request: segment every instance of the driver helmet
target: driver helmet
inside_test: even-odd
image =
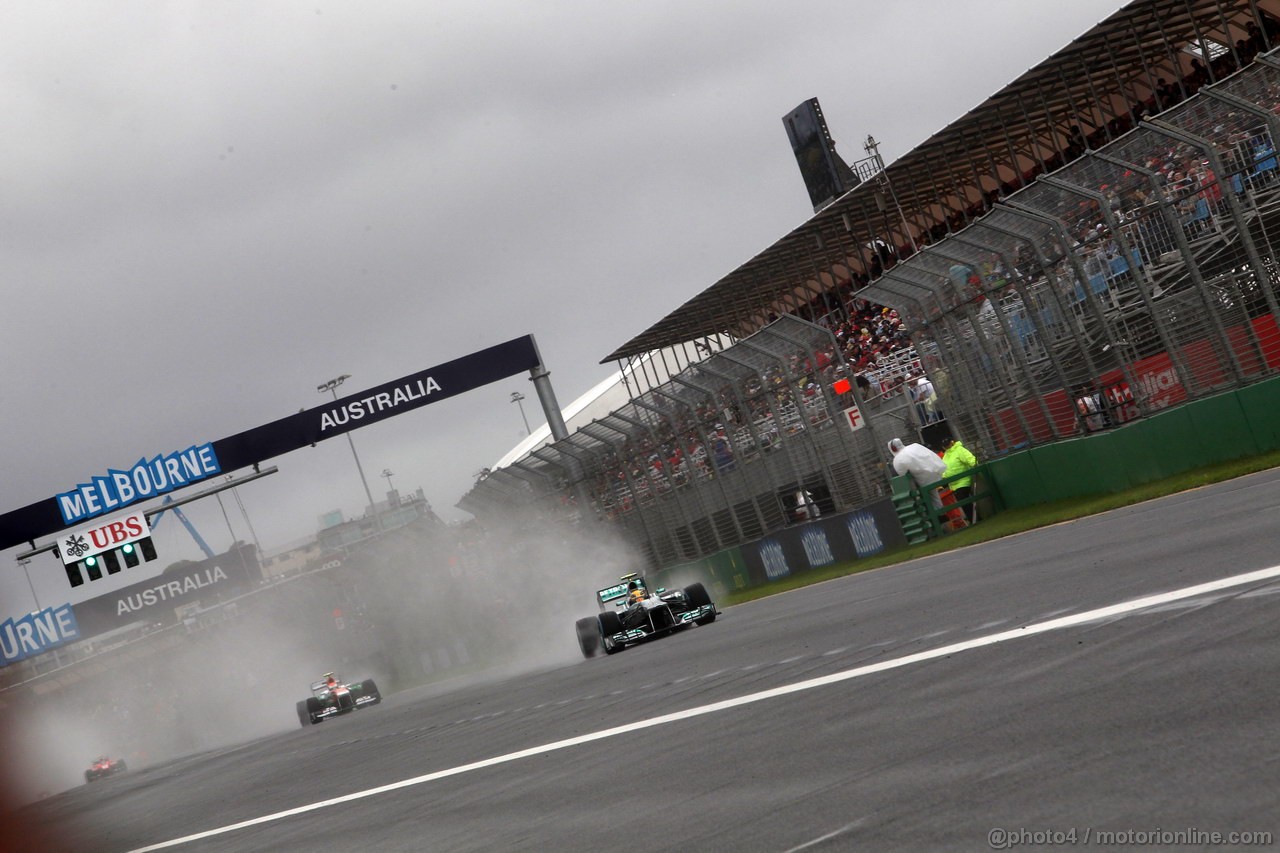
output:
[[[638,580],[631,580],[628,585],[629,594],[628,595],[630,601],[634,603],[643,600],[646,596],[645,590],[642,583]]]

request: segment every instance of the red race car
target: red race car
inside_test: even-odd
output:
[[[114,759],[107,756],[99,756],[85,772],[85,779],[87,783],[101,779],[127,770],[126,762],[122,759]]]

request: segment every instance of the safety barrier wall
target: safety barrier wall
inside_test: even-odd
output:
[[[683,587],[699,581],[705,585],[713,600],[721,601],[727,593],[747,588],[750,584],[749,574],[740,547],[736,546],[694,561],[664,568],[650,574],[648,578],[650,585],[670,589]]]
[[[891,499],[884,499],[855,511],[835,515],[776,531],[761,539],[725,550],[696,561],[662,569],[650,575],[650,583],[669,588],[681,587],[696,581],[704,583],[715,600],[730,592],[761,585],[793,575],[869,557],[906,544],[906,539]]]
[[[988,466],[1008,509],[1099,494],[1114,493],[1200,467],[1280,449],[1280,380],[1273,379],[1252,386],[1197,400],[1109,431],[1029,449],[990,462]]]

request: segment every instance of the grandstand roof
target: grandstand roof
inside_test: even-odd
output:
[[[896,247],[905,258],[917,246],[936,241],[938,228],[960,229],[987,210],[994,200],[1017,189],[1030,177],[1063,166],[1074,126],[1100,145],[1119,135],[1111,120],[1139,118],[1133,109],[1151,98],[1161,78],[1180,86],[1194,59],[1227,51],[1234,57],[1236,41],[1249,38],[1249,24],[1262,32],[1266,51],[1276,46],[1280,0],[1134,0],[1029,70],[890,165],[876,178],[864,182],[601,360],[624,360],[720,333],[743,338],[776,316],[797,311],[820,293],[857,279],[859,285],[875,275],[871,247],[878,240]]]

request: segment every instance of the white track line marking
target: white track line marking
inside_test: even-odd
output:
[[[135,849],[129,853],[147,853],[180,845],[433,781],[670,723],[702,716],[955,654],[961,652],[1145,610],[1177,601],[1248,584],[1280,577],[1280,565],[1038,623],[799,682],[558,741],[348,794]]]
[[[787,850],[785,853],[796,853],[819,845],[827,841],[832,840],[858,826],[864,821],[858,820],[839,829]]]

